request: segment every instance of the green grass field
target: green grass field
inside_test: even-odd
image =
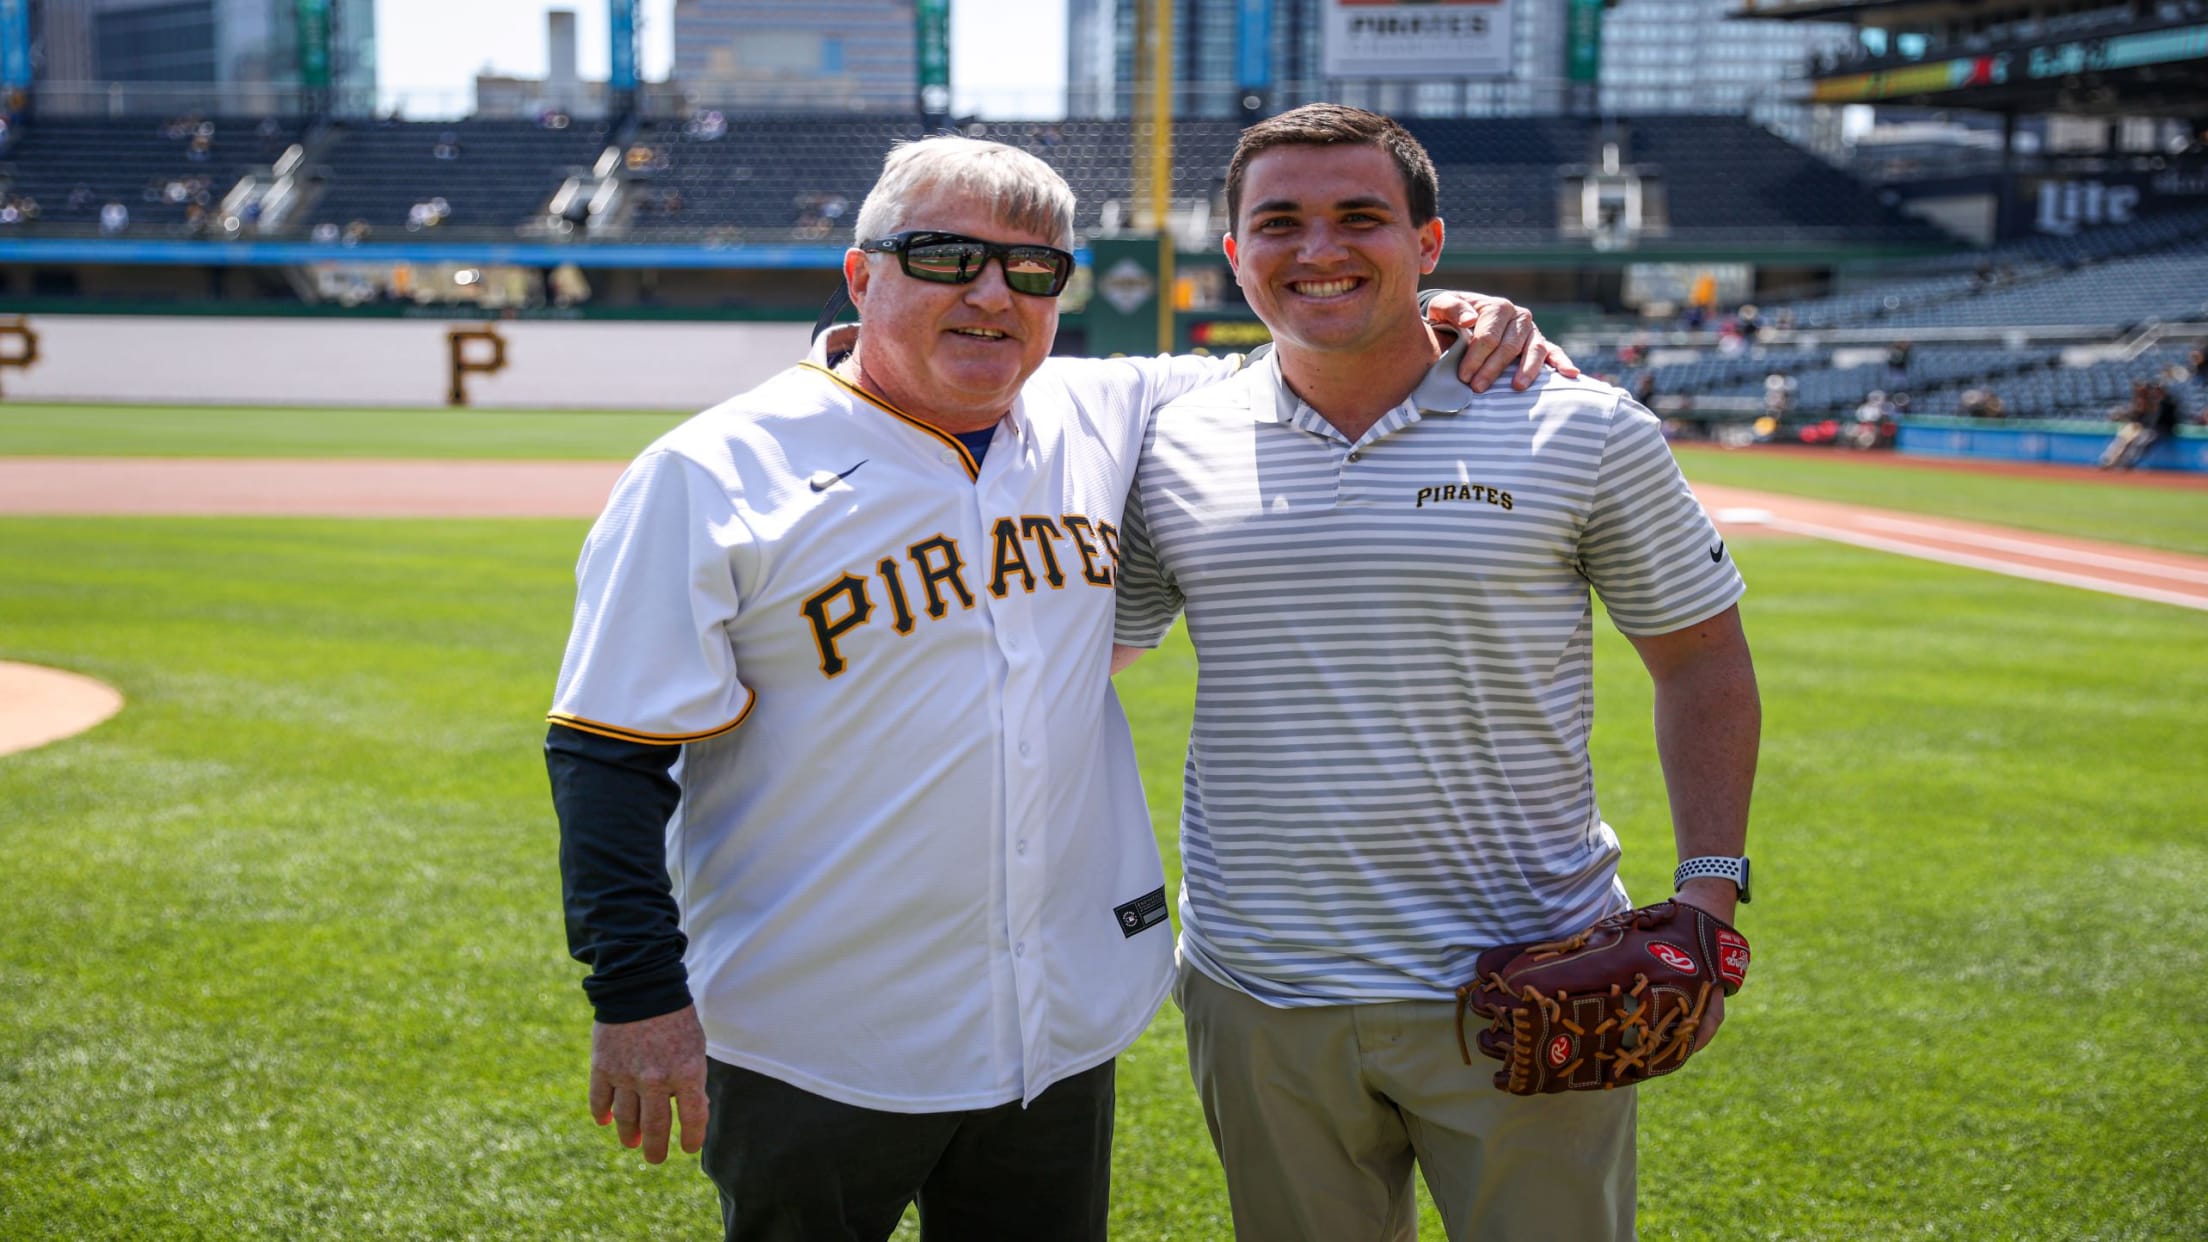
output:
[[[0,760],[0,865],[12,879],[0,1031],[0,1237],[665,1237],[709,1234],[710,1193],[684,1160],[650,1171],[583,1118],[587,1015],[560,947],[552,830],[537,751],[581,523],[0,521],[0,655],[91,672],[125,689],[132,708],[91,735]],[[2208,1233],[2206,1103],[2184,1051],[2208,1014],[2208,849],[2197,833],[2208,807],[2190,750],[2208,727],[2208,622],[2201,615],[1806,542],[1737,542],[1768,711],[1755,837],[1762,897],[1743,920],[1758,946],[1757,973],[1711,1056],[1644,1093],[1643,1235],[1653,1238],[2172,1238]],[[1125,1061],[1114,1221],[1124,1238],[1221,1238],[1221,1198],[1168,1011]],[[1603,633],[1597,758],[1606,812],[1628,840],[1628,882],[1653,895],[1669,861],[1641,683],[1623,641]],[[1176,647],[1134,669],[1126,688],[1161,832],[1170,847],[1190,656]]]
[[[668,412],[525,412],[425,409],[383,410],[0,404],[0,455],[87,456],[627,459],[688,415]]]
[[[0,760],[0,871],[9,876],[0,989],[0,1238],[659,1238],[716,1236],[711,1191],[688,1157],[649,1169],[583,1114],[588,1015],[561,940],[553,827],[538,750],[584,522],[0,519],[0,657],[64,666],[117,684],[131,707],[88,735]],[[1807,541],[1736,539],[1767,716],[1754,828],[1759,900],[1742,915],[1757,967],[1710,1053],[1642,1095],[1641,1234],[1650,1239],[2170,1239],[2208,1236],[2208,1101],[2193,1067],[2208,1017],[2208,794],[2195,753],[2208,728],[2208,615]],[[1223,1191],[1185,1075],[1177,1015],[1169,1006],[1122,1063],[1113,1233],[1130,1240],[1226,1238]],[[1641,897],[1661,894],[1671,858],[1642,678],[1627,644],[1600,625],[1596,762],[1605,813],[1627,842],[1626,880]],[[1169,871],[1193,656],[1176,642],[1122,678]]]

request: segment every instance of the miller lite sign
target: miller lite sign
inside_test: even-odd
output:
[[[2073,236],[2083,228],[2128,222],[2134,219],[2141,202],[2141,190],[2135,185],[2111,185],[2098,181],[2049,181],[2040,182],[2032,225],[2035,232],[2055,236]]]

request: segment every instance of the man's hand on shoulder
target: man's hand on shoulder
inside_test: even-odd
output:
[[[1458,329],[1468,342],[1459,369],[1459,378],[1476,392],[1484,392],[1514,361],[1518,363],[1511,384],[1520,391],[1528,388],[1545,364],[1574,379],[1581,373],[1569,356],[1542,335],[1529,311],[1504,298],[1446,290],[1431,297],[1425,311],[1430,322]]]
[[[705,1039],[694,1005],[663,1015],[629,1023],[593,1024],[588,1107],[599,1126],[615,1123],[623,1146],[641,1147],[647,1163],[660,1164],[668,1154],[671,1128],[679,1109],[682,1151],[693,1155],[702,1149],[708,1118]]]

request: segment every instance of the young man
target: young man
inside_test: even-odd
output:
[[[1452,1238],[1631,1238],[1634,1229],[1634,1090],[1514,1097],[1459,1058],[1452,997],[1483,948],[1574,932],[1629,905],[1616,877],[1619,842],[1597,811],[1587,745],[1592,696],[1590,583],[1655,678],[1657,734],[1681,856],[1740,861],[1760,724],[1754,678],[1734,603],[1743,588],[1723,545],[1680,477],[1651,415],[1614,387],[1546,374],[1525,389],[1475,394],[1455,378],[1457,341],[1421,318],[1416,287],[1443,250],[1433,165],[1412,137],[1384,116],[1312,104],[1245,130],[1229,172],[1227,257],[1277,349],[1238,376],[1175,401],[1152,423],[1128,510],[1118,597],[1120,643],[1153,646],[1184,607],[1200,670],[1185,782],[1179,980],[1192,1070],[1225,1171],[1238,1235],[1251,1241],[1408,1239],[1416,1228],[1411,1173],[1421,1166]],[[1688,879],[1679,897],[1730,920],[1734,880]]]
[[[1171,981],[1162,874],[1125,722],[1108,681],[1117,530],[1145,422],[1161,403],[1234,371],[1221,359],[1048,360],[1071,268],[1073,197],[1061,177],[1035,158],[996,144],[944,137],[898,148],[861,209],[844,272],[864,325],[848,358],[816,357],[674,430],[632,463],[582,551],[576,614],[547,736],[572,952],[593,967],[592,1113],[655,1162],[666,1156],[674,1098],[687,1151],[703,1150],[730,1239],[886,1239],[916,1199],[928,1239],[1102,1239],[1106,1220],[1115,1057],[1148,1025]]]

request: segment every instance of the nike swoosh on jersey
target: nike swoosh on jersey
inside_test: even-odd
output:
[[[1722,540],[1713,548],[1709,549],[1709,557],[1713,563],[1717,563],[1721,561],[1724,555],[1725,545]]]
[[[845,479],[871,459],[864,459],[841,472],[816,471],[808,480],[813,491],[820,492],[827,490],[837,482]]]

